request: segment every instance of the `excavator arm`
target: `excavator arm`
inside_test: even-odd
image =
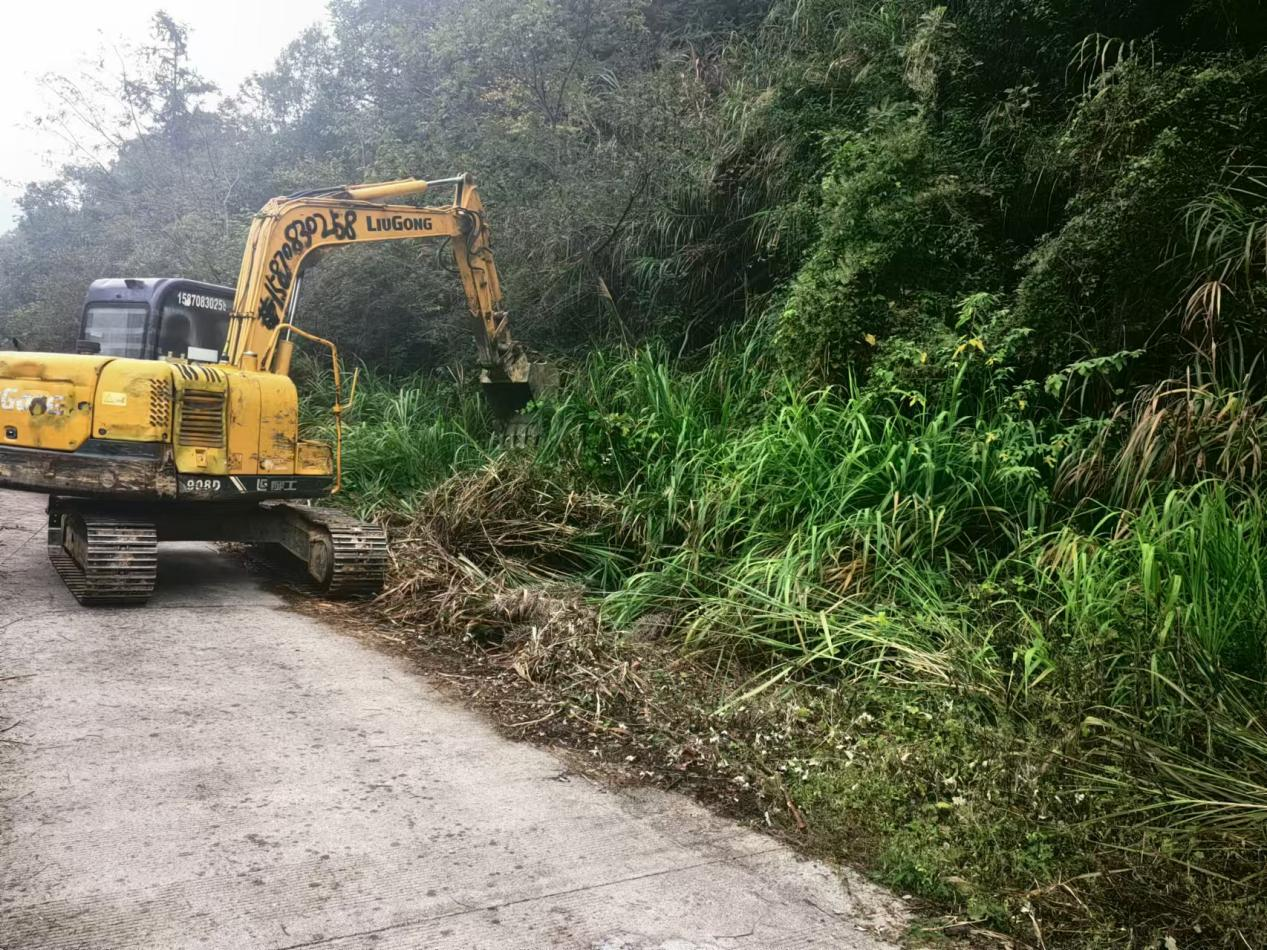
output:
[[[272,199],[254,218],[245,248],[233,305],[226,349],[229,361],[237,367],[286,374],[290,368],[290,330],[307,337],[292,322],[304,262],[313,252],[327,248],[397,240],[442,239],[450,242],[471,315],[485,392],[496,414],[506,419],[531,399],[531,364],[512,340],[483,206],[471,175],[436,181],[406,179],[378,184],[345,186]],[[455,188],[452,204],[426,207],[386,203],[391,199],[420,194],[444,185]]]

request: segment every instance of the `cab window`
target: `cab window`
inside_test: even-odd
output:
[[[83,332],[83,339],[97,342],[100,346],[100,353],[108,356],[140,358],[144,356],[146,322],[148,315],[148,306],[126,306],[102,304],[88,306],[85,313]]]
[[[163,305],[160,316],[157,354],[160,358],[170,356],[206,362],[218,362],[227,340],[229,318],[227,312],[218,312],[196,307],[185,306],[173,301]]]

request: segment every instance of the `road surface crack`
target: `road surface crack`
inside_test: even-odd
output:
[[[276,946],[271,950],[297,950],[329,944],[338,941],[384,933],[435,921],[465,916],[475,913],[494,911],[531,902],[568,896],[585,892],[678,873],[750,859],[779,852],[780,848],[771,848],[745,854],[740,858],[730,856],[662,870],[649,872],[583,886],[509,900],[500,903],[470,907],[439,914],[430,915],[399,923],[296,943]]]

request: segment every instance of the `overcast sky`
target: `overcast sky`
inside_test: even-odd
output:
[[[55,136],[32,129],[32,119],[43,111],[47,98],[41,91],[40,77],[51,72],[79,74],[100,48],[142,45],[149,38],[150,18],[160,7],[190,28],[189,57],[194,67],[226,93],[232,93],[246,76],[269,67],[285,45],[310,25],[324,21],[326,0],[52,0],[42,3],[5,4],[5,52],[0,61],[0,189],[0,232],[14,224],[15,201],[26,181],[52,177],[69,151]]]

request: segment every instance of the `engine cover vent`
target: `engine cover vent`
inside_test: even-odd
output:
[[[205,448],[225,448],[225,394],[221,392],[194,391],[186,390],[181,395],[178,441],[181,445]]]
[[[151,387],[149,419],[151,426],[165,431],[169,429],[171,418],[171,384],[169,380],[155,378],[151,380]]]

